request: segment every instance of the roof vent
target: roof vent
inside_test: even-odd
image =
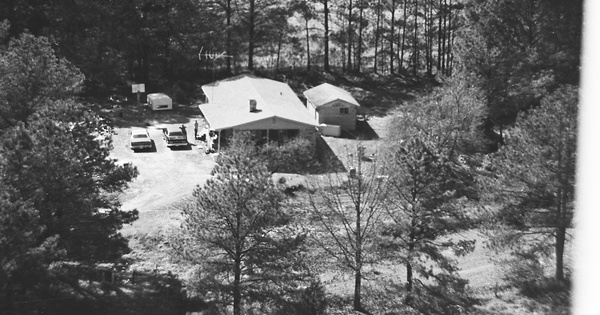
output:
[[[250,99],[249,102],[249,108],[250,112],[255,112],[257,109],[257,103],[255,99]]]

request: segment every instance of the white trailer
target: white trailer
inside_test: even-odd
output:
[[[155,110],[168,110],[172,109],[172,99],[167,95],[163,93],[153,93],[147,95],[147,102],[150,109]]]
[[[322,135],[327,136],[340,137],[341,135],[341,126],[337,125],[333,125],[321,123],[319,126],[319,131],[320,131]]]

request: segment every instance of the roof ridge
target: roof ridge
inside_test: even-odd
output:
[[[260,89],[259,89],[255,83],[258,81],[254,79],[260,79],[262,78],[246,76],[245,75],[244,79],[247,79],[256,93],[261,99],[262,102],[259,102],[259,100],[255,100],[257,101],[257,109],[260,109],[258,104],[265,105],[268,107],[269,112],[273,113],[274,115],[274,112],[272,108],[269,103],[265,100],[265,98],[262,94]],[[249,100],[251,99],[253,98],[249,98]],[[273,81],[275,80],[270,80]]]

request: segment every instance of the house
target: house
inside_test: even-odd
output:
[[[316,141],[317,131],[316,132],[317,122],[310,116],[302,102],[289,86],[285,83],[249,75],[241,75],[202,86],[202,90],[206,97],[207,103],[198,105],[208,124],[210,129],[216,131],[219,147],[221,143],[221,139],[225,140],[237,131],[253,131],[256,139],[260,141],[277,141],[281,142],[289,138],[299,136],[309,139],[313,145]]]
[[[352,131],[356,129],[357,112],[360,105],[352,96],[349,92],[328,83],[323,83],[304,92],[307,102],[307,106],[308,111],[318,124],[340,125],[343,129]]]

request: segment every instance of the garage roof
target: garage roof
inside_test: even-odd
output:
[[[274,117],[280,118],[309,126],[317,126],[317,124],[300,100],[290,87],[285,83],[248,75],[241,75],[202,86],[202,90],[207,97],[208,103],[199,105],[199,107],[212,129],[217,130],[228,129]],[[250,112],[249,100],[256,100],[256,110]]]
[[[308,90],[303,93],[310,102],[316,107],[322,106],[330,103],[336,100],[341,100],[346,102],[352,105],[359,106],[359,104],[350,93],[343,89],[328,83],[324,83]]]

